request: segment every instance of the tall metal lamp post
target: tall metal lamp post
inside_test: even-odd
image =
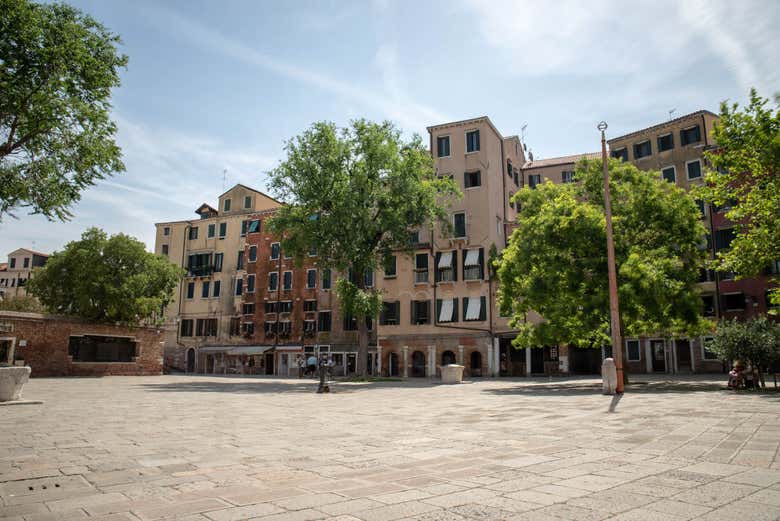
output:
[[[624,392],[620,323],[619,318],[619,305],[613,233],[610,190],[609,185],[608,162],[606,148],[605,131],[609,125],[603,121],[596,126],[601,133],[602,157],[604,184],[604,199],[606,223],[606,233],[608,264],[609,294],[610,300],[610,316],[612,347],[612,353],[616,368],[617,375],[616,392],[620,394]]]

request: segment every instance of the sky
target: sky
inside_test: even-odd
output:
[[[153,250],[155,223],[193,218],[195,209],[204,202],[214,205],[224,188],[240,182],[264,192],[268,173],[284,156],[284,142],[324,119],[342,126],[356,118],[393,121],[407,135],[426,135],[426,126],[487,115],[504,136],[521,134],[536,159],[600,150],[597,122],[608,121],[608,138],[649,126],[699,109],[718,111],[722,100],[744,102],[752,86],[768,98],[780,90],[780,4],[777,0],[593,1],[412,0],[334,1],[68,0],[121,36],[129,63],[111,100],[126,171],[85,190],[70,222],[51,222],[22,210],[0,222],[0,260],[19,246],[52,253],[92,226],[133,235]]]

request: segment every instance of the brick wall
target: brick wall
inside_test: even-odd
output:
[[[6,312],[2,311],[0,317],[0,338],[10,338],[15,339],[17,358],[22,358],[32,369],[31,377],[60,376],[149,375],[162,374],[162,349],[164,333],[162,329],[143,327],[129,327],[92,323],[72,318],[31,313]],[[69,338],[73,335],[89,335],[89,334],[125,337],[130,337],[138,343],[136,351],[137,355],[133,362],[74,362],[68,354]],[[20,341],[26,341],[26,346],[20,346]]]

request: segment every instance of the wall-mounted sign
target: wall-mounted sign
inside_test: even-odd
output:
[[[20,340],[18,344],[19,347],[26,347],[27,345],[27,340]]]

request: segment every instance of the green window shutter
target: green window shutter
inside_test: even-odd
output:
[[[416,325],[415,308],[415,301],[413,300],[409,302],[411,302],[411,310],[410,321],[412,325]]]
[[[440,282],[440,276],[439,263],[441,256],[441,252],[437,252],[435,255],[434,270],[434,278],[436,282]]]
[[[436,315],[435,315],[433,323],[437,323],[439,321],[440,313],[442,305],[442,300],[440,299],[436,299]]]
[[[485,277],[484,262],[484,248],[480,248],[479,251],[479,259],[480,275],[480,279],[484,279]]]
[[[457,298],[453,298],[453,308],[452,321],[454,322],[459,322],[458,315],[459,312],[458,305],[459,302]]]
[[[452,271],[453,281],[457,282],[458,280],[458,266],[457,257],[458,259],[457,251],[453,251],[452,258]],[[457,304],[457,299],[455,299],[455,303]]]
[[[468,305],[469,298],[464,296],[462,300],[463,302],[462,315],[463,313],[462,320],[466,322],[466,316]]]
[[[486,297],[483,296],[479,298],[481,298],[480,307],[480,315],[479,320],[483,321],[486,320]]]

